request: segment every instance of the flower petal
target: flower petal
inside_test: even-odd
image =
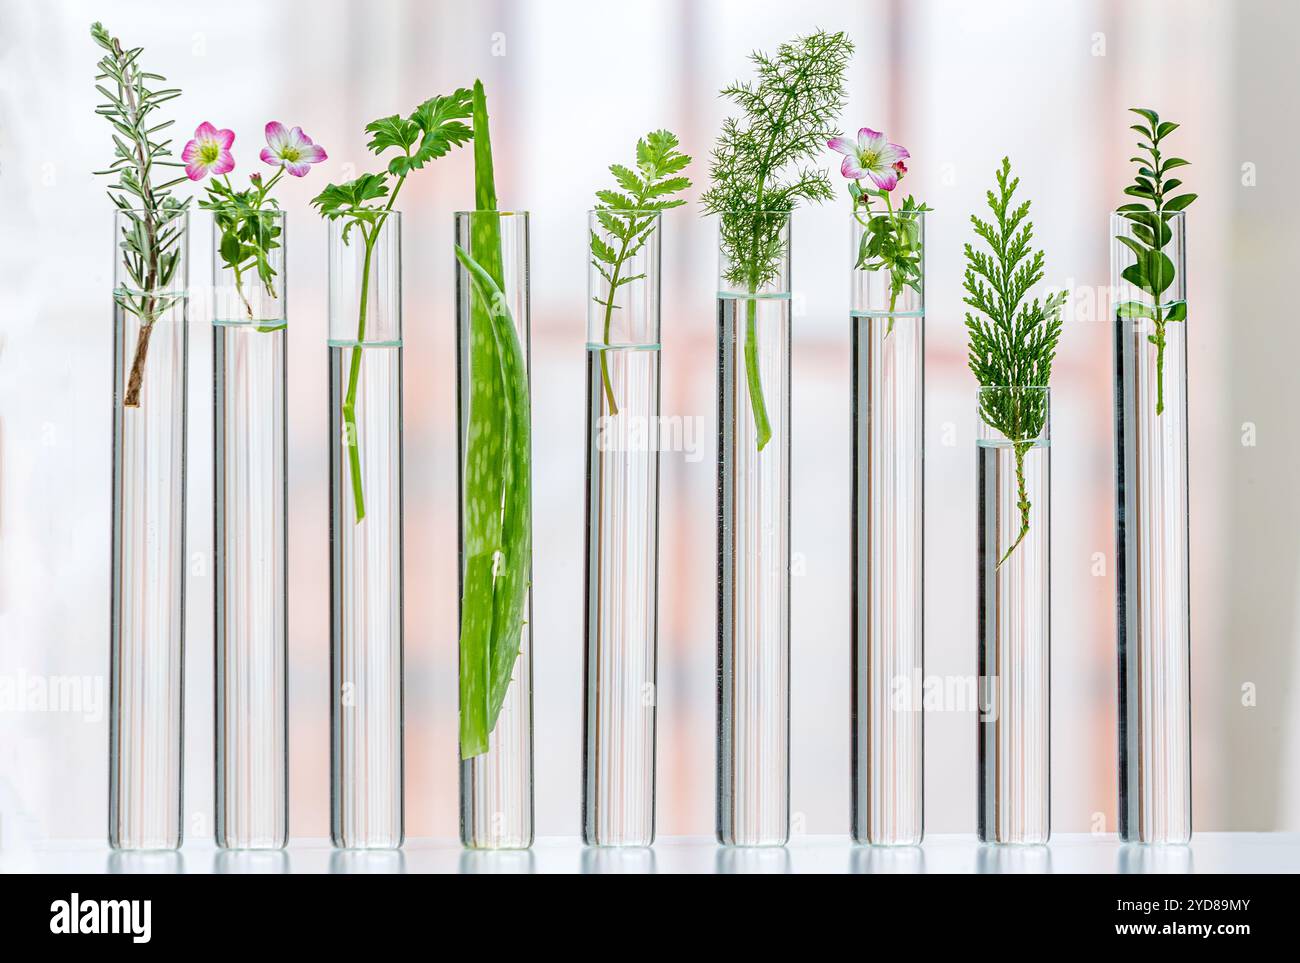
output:
[[[221,149],[227,151],[232,147],[235,137],[234,131],[229,129],[221,129],[216,132],[215,140]]]
[[[904,152],[900,153],[900,149],[897,145],[887,144],[877,153],[877,166],[883,169],[892,167],[897,162],[905,157],[909,156]]]
[[[181,160],[187,164],[191,162],[195,157],[198,151],[198,142],[195,140],[189,140],[183,149],[181,155]]]
[[[880,190],[888,191],[892,191],[898,182],[898,173],[891,167],[881,171],[869,170],[867,174]]]
[[[274,150],[278,152],[288,145],[288,132],[282,123],[277,121],[267,122],[265,129],[266,140],[269,146]]]
[[[297,177],[301,177],[307,174],[310,169],[310,164],[299,161],[286,161],[283,165],[285,170],[292,176]]]
[[[827,141],[827,146],[831,149],[846,155],[850,155],[856,152],[856,146],[855,142],[843,136],[838,136]]]
[[[222,150],[217,159],[211,166],[211,172],[215,175],[219,175],[226,174],[235,168],[235,162],[233,156],[228,150]]]
[[[282,160],[268,147],[262,149],[260,153],[260,159],[269,165],[278,167],[283,165]]]
[[[886,137],[881,133],[870,128],[864,127],[859,130],[857,141],[859,149],[865,152],[869,150],[878,152],[886,145]]]
[[[841,172],[844,177],[856,180],[867,176],[868,172],[863,170],[859,165],[858,159],[853,156],[846,156],[842,163]]]
[[[290,145],[299,149],[311,143],[310,139],[305,136],[301,127],[295,126],[289,131],[288,138]]]
[[[308,142],[305,146],[300,149],[299,161],[310,164],[318,163],[327,159],[327,155],[323,147]]]
[[[185,171],[188,178],[193,181],[197,181],[203,178],[207,173],[207,167],[198,161],[186,165]]]
[[[197,141],[216,140],[218,132],[214,125],[209,122],[205,121],[196,128],[194,138]]]

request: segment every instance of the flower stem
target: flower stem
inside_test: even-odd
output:
[[[891,334],[894,326],[895,319],[894,315],[899,289],[895,284],[891,275],[890,284],[891,292],[887,324],[886,339]],[[889,218],[895,232],[895,237],[899,237],[900,226],[893,210],[890,194],[886,191],[885,198]]]

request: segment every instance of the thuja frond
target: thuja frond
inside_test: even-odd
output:
[[[1179,127],[1177,123],[1161,121],[1157,112],[1147,108],[1129,108],[1146,122],[1132,125],[1131,129],[1145,139],[1138,142],[1138,155],[1130,159],[1137,167],[1133,184],[1125,188],[1124,194],[1140,199],[1117,208],[1132,224],[1132,237],[1120,235],[1116,238],[1134,253],[1134,261],[1122,270],[1122,277],[1148,296],[1152,302],[1132,301],[1118,305],[1117,311],[1121,317],[1143,317],[1153,322],[1154,332],[1146,337],[1156,348],[1157,391],[1156,415],[1164,411],[1163,374],[1167,322],[1185,321],[1186,303],[1164,304],[1163,297],[1175,280],[1175,265],[1163,249],[1171,242],[1170,214],[1187,209],[1197,198],[1196,193],[1173,194],[1183,183],[1178,177],[1165,178],[1171,170],[1190,165],[1188,160],[1177,157],[1164,157],[1161,142]]]
[[[189,202],[175,197],[171,188],[187,179],[182,175],[167,180],[164,169],[184,166],[171,159],[170,140],[159,136],[175,122],[159,120],[157,113],[163,105],[181,95],[179,89],[156,86],[166,81],[162,75],[144,71],[139,63],[143,48],[126,48],[97,21],[89,28],[93,41],[106,52],[99,61],[95,87],[105,101],[95,109],[113,128],[114,159],[108,168],[94,173],[113,178],[107,190],[114,204],[125,216],[118,243],[129,284],[118,286],[113,295],[121,309],[139,318],[141,325],[123,400],[125,407],[138,407],[152,324],[179,299],[169,292],[180,262],[181,216]]]
[[[679,139],[666,129],[649,133],[637,142],[635,170],[615,163],[609,168],[620,190],[597,190],[596,216],[603,230],[604,236],[593,230],[590,236],[591,263],[605,281],[606,291],[592,296],[604,309],[603,341],[609,344],[613,314],[619,307],[615,299],[619,288],[644,278],[644,274],[626,274],[626,266],[642,249],[653,232],[659,212],[686,204],[686,199],[671,197],[691,187],[690,179],[680,175],[692,158],[678,150]],[[605,353],[601,352],[602,379],[610,415],[617,415],[618,409],[609,377]]]
[[[733,83],[720,93],[740,107],[743,115],[726,119],[711,158],[712,186],[700,198],[705,212],[720,215],[720,243],[729,265],[721,280],[737,290],[753,295],[777,278],[785,253],[785,219],[799,201],[822,202],[833,198],[833,189],[825,171],[812,165],[828,139],[839,134],[834,123],[845,101],[844,73],[854,47],[844,33],[820,31],[779,46],[774,57],[758,51],[750,56],[758,79]],[[762,450],[772,436],[760,379],[756,337],[756,301],[747,299],[745,352],[748,387],[755,424],[757,449]]]
[[[1012,178],[1010,161],[1005,157],[996,176],[998,189],[987,192],[987,203],[994,217],[988,222],[972,214],[974,233],[987,244],[987,251],[965,244],[964,302],[976,311],[966,313],[965,321],[969,336],[969,366],[981,385],[995,390],[981,392],[980,413],[985,422],[1005,437],[1015,452],[1021,526],[1018,536],[999,561],[1000,566],[1028,533],[1030,508],[1024,476],[1024,458],[1044,430],[1047,414],[1046,391],[1062,329],[1063,291],[1029,300],[1030,291],[1044,278],[1044,251],[1033,249],[1033,226],[1028,218],[1031,202],[1013,203],[1020,178]]]

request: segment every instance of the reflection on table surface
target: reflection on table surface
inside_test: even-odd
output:
[[[799,837],[783,848],[724,848],[708,837],[667,837],[650,848],[588,848],[575,837],[545,837],[527,851],[465,851],[456,840],[412,839],[400,850],[336,850],[325,839],[296,839],[285,851],[219,851],[208,839],[189,842],[180,851],[114,852],[96,840],[17,845],[0,852],[0,873],[158,874],[203,873],[236,874],[400,874],[404,873],[527,874],[538,873],[645,874],[845,873],[866,874],[931,873],[1275,873],[1300,871],[1300,833],[1201,833],[1188,846],[1146,846],[1122,844],[1114,835],[1065,834],[1054,837],[1048,846],[982,846],[974,837],[947,835],[930,837],[919,847],[873,847],[852,845],[845,837],[817,836]]]

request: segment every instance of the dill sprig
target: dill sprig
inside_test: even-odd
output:
[[[844,33],[820,31],[779,46],[774,57],[758,51],[750,55],[758,80],[733,83],[720,92],[743,110],[743,118],[727,117],[711,157],[712,186],[700,198],[705,212],[720,215],[720,241],[730,266],[722,279],[753,296],[777,277],[784,250],[783,222],[799,200],[821,202],[833,199],[833,189],[826,172],[808,164],[820,153],[828,138],[839,135],[833,124],[845,101],[844,74],[854,46]],[[759,375],[756,336],[756,300],[748,297],[745,354],[749,390],[759,451],[770,441],[771,429]]]
[[[1163,374],[1167,323],[1186,321],[1186,304],[1183,300],[1167,305],[1161,300],[1175,279],[1175,266],[1164,250],[1171,240],[1170,215],[1186,209],[1198,196],[1190,193],[1170,196],[1183,182],[1177,178],[1164,179],[1167,172],[1191,163],[1180,157],[1163,157],[1161,142],[1181,125],[1161,120],[1156,111],[1145,108],[1129,108],[1148,123],[1131,125],[1131,129],[1147,139],[1138,143],[1139,155],[1130,159],[1137,167],[1134,183],[1124,189],[1124,194],[1141,199],[1118,208],[1132,223],[1133,238],[1121,234],[1116,238],[1134,253],[1136,260],[1122,271],[1123,278],[1152,298],[1152,305],[1133,300],[1117,306],[1119,317],[1141,317],[1153,321],[1154,331],[1146,339],[1156,347],[1157,394],[1156,415],[1161,415],[1164,409]]]
[[[965,321],[969,334],[969,366],[982,386],[998,389],[980,393],[981,418],[1010,441],[1015,455],[1021,526],[1017,537],[998,562],[999,567],[1028,534],[1031,504],[1026,491],[1024,459],[1045,427],[1047,408],[1046,388],[1049,384],[1053,362],[1062,331],[1061,311],[1066,293],[1056,291],[1043,300],[1026,300],[1030,290],[1044,278],[1045,252],[1032,249],[1033,225],[1028,219],[1030,201],[1011,206],[1020,179],[1011,177],[1011,162],[1005,157],[997,174],[997,192],[987,191],[987,202],[995,218],[992,223],[971,215],[974,232],[988,244],[988,253],[965,244],[964,302],[980,314],[966,313]]]
[[[153,323],[178,300],[178,296],[158,293],[168,289],[180,264],[181,216],[189,202],[175,198],[170,189],[187,179],[183,175],[155,184],[153,175],[161,168],[185,166],[170,159],[170,139],[155,139],[175,121],[157,121],[156,112],[164,104],[180,95],[180,89],[154,87],[166,79],[161,75],[142,70],[138,61],[144,48],[126,48],[97,21],[90,28],[92,40],[107,52],[99,61],[95,87],[105,100],[95,111],[113,126],[114,159],[107,169],[95,173],[116,178],[108,188],[109,196],[128,221],[118,242],[130,287],[122,286],[113,291],[116,303],[125,311],[138,317],[141,323],[123,401],[125,407],[138,407]]]

